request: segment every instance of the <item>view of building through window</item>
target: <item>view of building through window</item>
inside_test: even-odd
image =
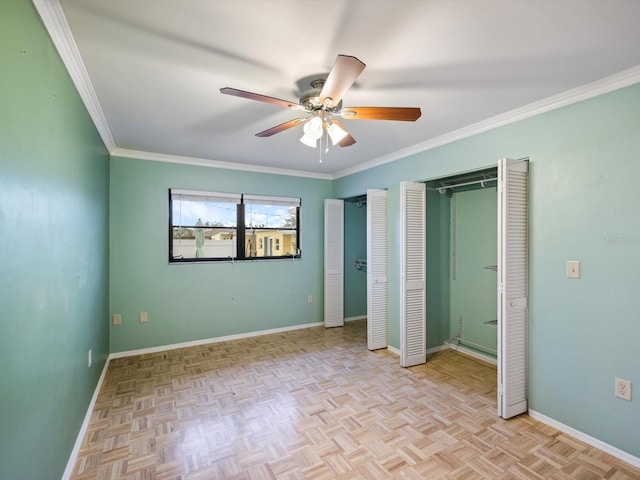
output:
[[[170,262],[263,258],[300,257],[299,234],[299,222],[300,198],[294,198],[171,190],[170,195],[170,227],[171,231],[170,254]]]

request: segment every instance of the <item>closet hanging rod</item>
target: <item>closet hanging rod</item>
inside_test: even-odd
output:
[[[447,189],[454,188],[471,185],[476,184],[482,184],[483,189],[486,183],[493,181],[497,181],[497,177],[491,177],[493,178],[488,178],[480,180],[466,182],[438,187],[436,189],[440,194],[444,194]]]

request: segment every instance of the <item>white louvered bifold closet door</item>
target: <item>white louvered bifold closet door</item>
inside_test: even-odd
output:
[[[425,195],[426,189],[424,183],[402,182],[400,203],[401,221],[400,243],[401,257],[401,307],[400,331],[401,366],[406,367],[426,363],[425,270],[425,229],[426,215]]]
[[[528,160],[519,160],[501,159],[498,165],[498,335],[499,351],[498,366],[498,414],[506,419],[527,411],[527,341],[528,297]]]
[[[367,340],[368,350],[387,348],[388,344],[388,314],[387,310],[388,304],[387,278],[388,260],[387,217],[387,190],[367,190]]]
[[[343,326],[344,322],[344,239],[344,209],[343,200],[331,199],[325,199],[324,251],[324,327],[331,327]]]

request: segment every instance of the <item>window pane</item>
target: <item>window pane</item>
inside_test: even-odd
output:
[[[261,204],[258,196],[253,196],[252,200],[244,206],[245,210],[245,256],[250,258],[261,257],[296,256],[298,247],[297,242],[297,217],[300,208],[275,201],[271,203],[268,198]]]
[[[208,259],[236,257],[236,204],[202,196],[184,195],[173,195],[172,200],[172,259]]]

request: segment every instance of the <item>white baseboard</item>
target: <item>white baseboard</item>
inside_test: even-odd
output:
[[[640,469],[640,458],[634,456],[584,433],[529,408],[528,413],[530,417],[545,424],[550,426],[579,440],[629,464]]]
[[[427,356],[441,351],[450,349],[459,350],[469,355],[491,363],[496,364],[496,360],[489,357],[483,355],[477,352],[469,350],[463,347],[456,347],[449,345],[446,344],[434,347],[431,347],[426,350]],[[400,349],[391,346],[387,346],[387,348],[390,352],[395,354],[399,356],[401,353]]]
[[[462,345],[445,344],[444,347],[450,349],[460,352],[464,354],[478,359],[489,363],[493,365],[497,365],[497,359],[478,351],[473,350]]]
[[[447,345],[439,345],[441,346],[432,347],[427,349],[426,351],[427,355],[430,355],[438,352],[441,351],[449,349],[449,346]]]
[[[394,348],[396,347],[388,346],[387,345],[387,350],[392,353],[398,355],[399,357],[401,353],[400,349]]]
[[[362,316],[357,316],[344,318],[344,322],[348,322],[360,320],[366,319],[368,317],[365,315],[360,315]]]
[[[106,375],[110,361],[110,355],[106,360],[93,394],[75,443],[71,453],[61,480],[67,480],[71,477],[77,458],[79,452],[91,418],[92,413],[102,385]]]
[[[427,349],[426,353],[429,355],[437,352],[440,351],[448,349],[449,347],[445,345],[441,345],[441,346],[432,347]],[[387,350],[392,353],[398,355],[399,357],[401,353],[400,349],[391,346],[387,346]]]
[[[146,348],[120,352],[110,353],[109,359],[123,358],[136,355],[155,353],[176,349],[222,342],[247,338],[307,328],[322,326],[323,322],[316,322],[314,323],[303,324],[292,326],[244,333],[225,336],[172,344]]]

